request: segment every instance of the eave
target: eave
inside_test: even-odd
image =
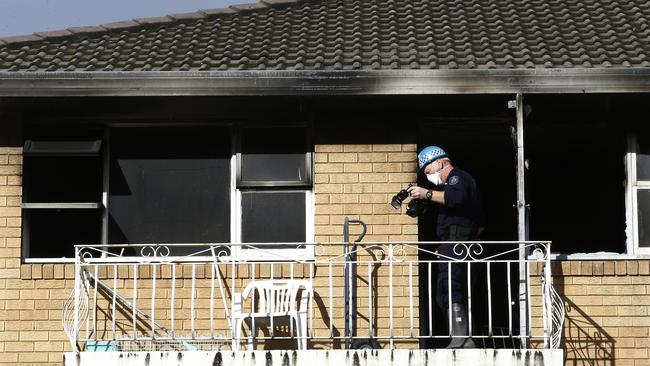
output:
[[[650,68],[591,68],[585,69],[441,70],[281,71],[180,71],[74,72],[0,72],[0,97],[107,96],[242,96],[265,95],[413,95],[436,94],[498,94],[521,93],[639,93],[650,92]]]

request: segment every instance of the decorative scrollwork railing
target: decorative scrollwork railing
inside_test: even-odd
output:
[[[308,337],[313,343],[343,339],[341,319],[332,315],[339,312],[341,288],[347,292],[341,274],[356,266],[355,279],[351,284],[358,287],[355,300],[364,307],[361,324],[366,337],[387,341],[390,346],[400,342],[450,337],[445,328],[449,319],[421,320],[427,314],[435,314],[435,301],[417,297],[426,295],[427,288],[418,287],[418,277],[427,279],[433,289],[436,265],[463,266],[472,275],[467,284],[469,293],[478,289],[485,292],[486,303],[470,302],[470,314],[476,313],[475,319],[485,318],[484,323],[472,329],[470,334],[475,340],[508,339],[518,347],[533,339],[541,339],[550,347],[558,347],[561,327],[561,302],[550,284],[550,242],[440,242],[356,243],[344,251],[344,243],[241,243],[104,245],[82,245],[76,247],[75,288],[64,309],[64,327],[76,349],[81,350],[88,342],[113,341],[120,339],[159,341],[166,339],[188,342],[196,339],[231,344],[230,311],[234,295],[252,281],[306,280],[311,285],[319,303],[310,300]],[[516,321],[527,316],[511,305],[521,297],[514,297],[519,289],[519,273],[526,273],[529,288],[539,285],[530,270],[541,266],[545,270],[543,286],[538,297],[527,294],[527,309],[540,305],[544,312],[542,322],[543,334],[520,334]],[[296,339],[296,334],[281,335],[273,333],[258,339]],[[451,255],[437,251],[440,244],[452,247]],[[443,331],[436,333],[439,325]]]

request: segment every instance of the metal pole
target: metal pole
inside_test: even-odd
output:
[[[367,228],[364,222],[360,220],[351,220],[345,216],[343,232],[345,261],[344,272],[344,290],[345,345],[347,350],[351,348],[353,339],[356,335],[357,305],[357,290],[356,286],[357,270],[357,256],[356,252],[357,248],[357,243],[361,241],[367,232]],[[356,224],[361,225],[362,230],[355,241],[351,243],[349,228],[350,224]]]
[[[74,289],[74,304],[73,325],[72,344],[75,352],[79,352],[80,350],[78,343],[79,316],[79,308],[80,294],[79,294],[81,283],[81,268],[79,248],[75,246],[75,260]]]
[[[517,189],[518,241],[527,241],[527,224],[525,186],[525,167],[524,144],[524,119],[523,96],[522,92],[516,95],[516,141],[517,173]],[[519,244],[519,315],[521,343],[522,348],[528,348],[528,337],[529,333],[528,314],[528,298],[527,289],[528,275],[527,266],[525,262],[527,256],[525,244]]]
[[[343,235],[345,260],[344,265],[344,337],[345,349],[351,349],[351,334],[350,304],[351,300],[350,285],[351,281],[350,276],[350,265],[351,267],[349,252],[349,220],[347,216],[344,219]]]
[[[109,188],[110,182],[109,178],[110,164],[110,127],[106,126],[104,130],[103,153],[103,180],[102,184],[103,188],[102,193],[102,206],[101,210],[102,216],[101,243],[104,244],[108,244],[109,211]],[[105,246],[102,250],[108,250]]]

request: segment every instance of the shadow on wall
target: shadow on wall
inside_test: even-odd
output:
[[[616,347],[614,338],[605,331],[602,326],[593,320],[592,316],[565,295],[564,283],[559,281],[563,278],[563,272],[559,268],[554,271],[554,278],[556,290],[565,302],[566,312],[564,323],[561,346],[565,351],[565,365],[577,365],[612,366],[616,364]]]

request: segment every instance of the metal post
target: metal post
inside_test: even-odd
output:
[[[345,216],[344,221],[343,233],[344,249],[344,314],[344,338],[345,349],[351,349],[351,336],[352,334],[350,310],[351,312],[351,280],[350,275],[351,265],[349,253],[349,218]]]
[[[72,343],[75,353],[80,351],[78,344],[79,317],[79,294],[81,283],[81,269],[79,248],[75,246],[75,261],[74,290],[74,303],[73,326]]]
[[[357,245],[363,238],[367,232],[367,228],[364,222],[360,220],[351,220],[345,216],[343,230],[345,263],[344,268],[344,293],[345,345],[346,349],[351,349],[353,340],[356,335],[357,305],[357,290],[356,286],[357,272],[356,264],[357,258]],[[350,224],[356,224],[361,225],[362,230],[355,241],[351,243],[349,228]]]
[[[525,187],[525,167],[524,144],[524,119],[523,96],[522,92],[516,95],[516,146],[517,168],[517,189],[518,241],[525,241],[528,239],[527,234],[527,223]],[[519,244],[519,315],[521,343],[522,348],[528,348],[528,337],[530,334],[528,320],[528,296],[527,291],[528,273],[526,261],[527,256],[525,244]]]
[[[109,216],[108,212],[109,206],[109,187],[110,181],[109,177],[110,163],[110,127],[106,126],[104,130],[103,153],[103,161],[102,206],[101,210],[102,216],[101,243],[104,244],[108,244],[108,236]],[[107,248],[103,246],[103,250],[107,250]]]

